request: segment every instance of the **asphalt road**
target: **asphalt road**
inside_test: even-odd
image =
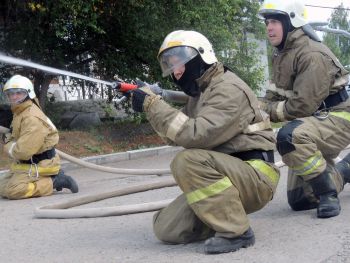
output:
[[[94,218],[68,219],[38,219],[34,217],[34,208],[72,199],[89,194],[105,192],[115,188],[153,180],[159,176],[124,176],[93,171],[86,169],[78,169],[67,172],[79,181],[80,191],[77,195],[67,192],[55,193],[53,196],[14,201],[0,199],[0,262],[34,262],[38,263],[55,262],[197,262],[205,263],[236,262],[350,262],[350,187],[346,186],[340,196],[342,211],[340,215],[334,218],[326,219],[317,219],[315,210],[295,212],[289,208],[286,198],[286,168],[282,168],[282,176],[274,199],[263,209],[249,216],[251,224],[256,236],[256,242],[254,246],[231,253],[216,255],[204,255],[203,250],[203,242],[184,245],[166,245],[157,240],[152,231],[152,216],[154,212],[121,216]],[[121,205],[175,198],[180,192],[177,187],[170,187],[127,196],[108,199],[79,207],[100,207]],[[137,160],[125,161],[107,165],[128,168],[167,168],[174,154],[170,153],[162,156],[149,157]]]

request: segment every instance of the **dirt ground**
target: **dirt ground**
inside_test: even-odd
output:
[[[152,147],[164,145],[164,143],[160,137],[155,133],[149,123],[143,123],[139,124],[135,123],[102,123],[102,125],[92,128],[88,130],[74,131],[63,130],[59,131],[60,139],[57,149],[76,157],[84,157],[105,154]],[[3,154],[0,154],[0,170],[7,169],[10,162],[10,159]]]

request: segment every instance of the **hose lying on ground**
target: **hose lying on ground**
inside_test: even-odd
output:
[[[79,209],[67,209],[73,207],[114,197],[151,190],[167,187],[175,186],[177,182],[172,178],[167,178],[169,179],[158,180],[145,184],[146,183],[116,189],[108,192],[85,196],[60,203],[40,207],[35,209],[34,213],[36,218],[71,218],[94,217],[99,217],[121,215],[159,210],[169,204],[173,200],[167,200],[155,202],[111,207]]]
[[[136,193],[166,187],[174,186],[177,184],[172,177],[171,179],[159,180],[151,183],[134,185],[114,190],[104,193],[90,195],[71,200],[61,203],[40,207],[35,209],[34,213],[36,218],[56,218],[65,219],[70,218],[99,217],[123,215],[134,213],[140,213],[158,210],[167,206],[172,200],[168,199],[168,200],[138,204],[109,207],[96,208],[74,209],[67,210],[73,207],[98,201],[114,197]],[[284,166],[284,162],[280,161],[276,162],[276,166],[280,167]]]
[[[175,186],[176,182],[172,179],[165,179],[160,181],[144,184],[135,185],[119,189],[104,193],[86,196],[60,203],[36,208],[34,213],[36,218],[58,218],[63,219],[72,218],[95,217],[99,217],[123,215],[135,213],[139,213],[153,211],[166,207],[172,200],[168,199],[168,200],[138,204],[109,207],[96,208],[76,209],[67,210],[73,207],[98,201],[109,198],[161,188],[166,187]],[[60,156],[65,159],[74,160],[75,163],[87,167],[85,164],[89,164],[89,168],[93,169],[96,167],[103,168],[103,166],[93,165],[70,156],[59,151]],[[281,169],[285,164],[281,161],[279,161],[274,164]],[[106,167],[108,171],[115,169],[118,171],[125,170],[116,168]],[[126,169],[130,171],[145,171],[140,169]],[[334,161],[340,161],[339,156]],[[169,174],[171,170],[163,170],[168,172]],[[146,174],[141,172],[137,174]],[[150,173],[154,175],[159,173]],[[79,160],[79,162],[75,162],[75,160]]]
[[[78,165],[95,170],[106,172],[119,174],[138,175],[155,175],[170,174],[171,172],[169,168],[167,169],[125,169],[121,168],[109,167],[98,165],[84,161],[82,160],[67,154],[57,149],[56,150],[60,157]]]

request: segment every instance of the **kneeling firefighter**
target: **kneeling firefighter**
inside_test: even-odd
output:
[[[10,132],[3,136],[4,148],[4,152],[14,161],[11,165],[9,173],[0,178],[0,195],[5,198],[12,199],[19,199],[51,195],[54,189],[60,191],[64,188],[68,188],[74,193],[78,192],[78,187],[76,182],[71,177],[64,174],[60,167],[60,158],[55,152],[55,147],[59,141],[59,137],[57,129],[48,117],[42,112],[35,94],[32,82],[27,78],[19,75],[15,75],[8,80],[4,86],[3,90],[11,106],[11,110],[13,114],[13,119],[10,127]],[[2,126],[9,124],[8,118],[2,118]]]
[[[307,21],[305,4],[301,1],[297,0],[286,1],[282,0],[265,0],[259,12],[265,20],[267,36],[274,49],[272,57],[274,84],[266,93],[265,100],[261,107],[270,115],[271,121],[278,122],[291,121],[279,130],[277,137],[277,148],[289,170],[287,189],[288,201],[293,210],[304,210],[317,208],[317,218],[327,218],[337,216],[341,209],[338,198],[338,193],[342,190],[345,183],[350,181],[349,155],[336,165],[333,160],[350,142],[350,102],[346,89],[348,84],[349,74],[328,47],[321,43],[317,36]]]
[[[183,193],[168,206],[155,214],[153,227],[155,235],[165,243],[187,243],[207,239],[204,245],[204,251],[209,254],[230,252],[253,245],[255,240],[247,215],[263,208],[272,198],[279,180],[279,172],[274,163],[274,154],[275,138],[268,119],[264,118],[258,107],[258,101],[252,90],[236,75],[217,60],[211,44],[206,37],[197,32],[179,30],[171,33],[166,37],[160,49],[158,57],[164,77],[171,75],[172,81],[190,97],[183,109],[179,110],[164,102],[160,96],[154,94],[147,87],[134,90],[132,94],[133,110],[140,112],[144,111],[153,128],[170,144],[182,146],[186,149],[177,154],[171,164],[171,171]]]

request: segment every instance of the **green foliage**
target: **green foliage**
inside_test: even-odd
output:
[[[343,65],[350,65],[350,40],[346,37],[338,34],[330,33],[326,33],[324,37],[323,41],[332,51]],[[344,8],[343,4],[340,4],[339,9],[335,9],[332,13],[331,18],[329,22],[329,28],[341,29],[350,32],[350,22],[348,18],[349,16],[349,11]]]
[[[84,145],[85,149],[86,149],[93,153],[100,153],[101,151],[101,147],[97,146],[94,146],[87,144]]]
[[[114,111],[112,107],[113,107],[111,103],[107,103],[109,104],[101,105],[101,106],[104,111],[105,111],[107,119],[109,117],[113,117],[113,115]]]
[[[65,113],[65,109],[62,107],[53,106],[56,104],[53,102],[48,102],[47,105],[46,110],[46,114],[55,125],[59,125],[60,119],[61,121],[61,116]]]
[[[134,113],[133,115],[132,113],[131,120],[131,121],[137,124],[139,124],[143,123],[147,121],[145,113]]]
[[[254,33],[257,37],[262,36],[263,29],[257,18],[258,0],[178,0],[174,1],[166,0],[155,1],[151,0],[36,0],[7,1],[2,4],[4,17],[4,24],[3,29],[4,37],[0,39],[0,49],[11,55],[57,68],[94,76],[98,76],[102,79],[112,80],[115,75],[127,81],[133,80],[137,77],[151,83],[162,79],[157,59],[157,52],[165,36],[172,31],[180,29],[196,30],[206,35],[213,44],[216,54],[245,80],[252,88],[256,87],[262,78],[261,69],[255,67],[258,54],[254,54],[254,47],[247,43],[246,32]],[[41,92],[46,92],[44,83],[48,83],[55,76],[31,69],[23,69],[22,74],[31,75],[34,80],[37,94]],[[6,78],[13,73],[13,67],[2,70],[2,76]],[[169,80],[165,79],[162,86],[170,87]]]

